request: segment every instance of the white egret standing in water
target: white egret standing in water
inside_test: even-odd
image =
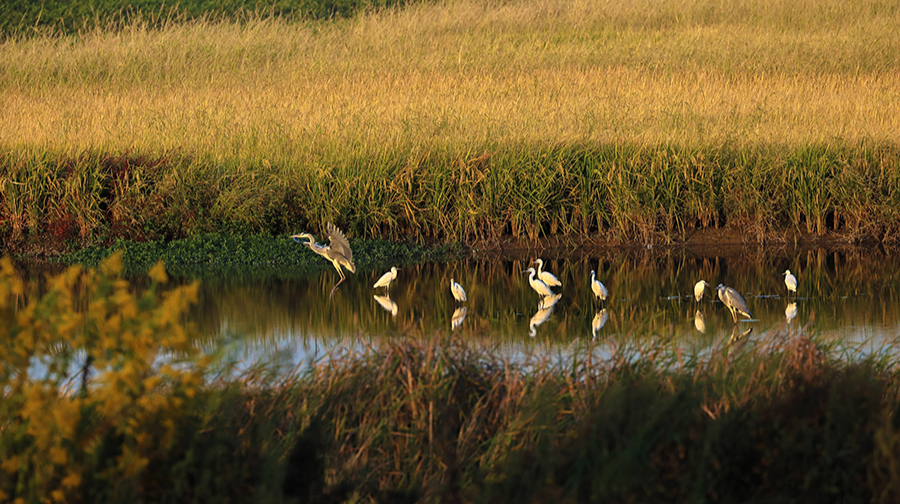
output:
[[[752,319],[752,315],[749,310],[744,299],[742,297],[735,289],[719,284],[716,288],[719,298],[722,302],[730,311],[733,317],[733,321],[736,323],[738,319],[738,313]]]
[[[713,287],[704,280],[701,280],[694,285],[694,296],[697,302],[701,301],[707,287],[711,289]]]
[[[539,258],[534,260],[532,264],[538,264],[537,273],[537,277],[545,284],[549,287],[557,287],[562,285],[556,276],[549,272],[543,270],[543,260]]]
[[[530,267],[521,273],[529,273],[529,283],[532,289],[536,292],[543,297],[553,296],[554,294],[550,288],[542,280],[535,278],[536,272],[534,268]]]
[[[462,286],[451,278],[450,281],[450,287],[453,297],[459,302],[463,302],[467,301],[466,293]]]
[[[790,270],[786,270],[781,274],[785,276],[784,282],[789,292],[793,292],[796,296],[797,288],[797,280],[795,276],[791,274]]]
[[[397,278],[397,274],[398,268],[394,267],[391,267],[390,271],[382,275],[376,282],[372,287],[376,289],[382,287],[389,288],[390,283]]]
[[[595,272],[593,269],[591,272],[591,288],[595,296],[602,301],[606,300],[608,296],[608,290],[600,281],[595,279]]]

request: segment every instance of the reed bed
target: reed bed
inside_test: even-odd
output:
[[[88,30],[77,35],[7,40],[0,55],[0,109],[7,111],[0,126],[0,229],[11,243],[24,236],[44,236],[44,242],[111,240],[121,236],[164,238],[207,231],[280,232],[335,220],[358,236],[448,241],[598,233],[626,241],[682,240],[688,228],[731,225],[751,241],[770,239],[785,229],[820,235],[840,229],[852,238],[896,238],[900,63],[896,6],[881,1],[772,3],[749,0],[733,10],[711,2],[574,3],[551,0],[500,3],[459,0],[436,4],[426,2],[325,22],[292,22],[264,15],[239,22],[200,20],[153,25],[137,21],[115,29]]]

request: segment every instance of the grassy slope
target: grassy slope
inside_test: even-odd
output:
[[[17,112],[0,125],[1,232],[8,247],[21,250],[110,242],[118,238],[173,239],[204,232],[281,233],[319,228],[332,219],[357,237],[450,241],[595,234],[623,241],[684,240],[695,227],[732,227],[746,240],[781,239],[785,230],[823,235],[836,230],[851,238],[896,239],[900,229],[897,139],[900,126],[898,18],[895,4],[870,0],[844,3],[747,1],[736,10],[705,2],[598,5],[544,0],[499,4],[465,1],[418,5],[319,24],[249,16],[239,23],[204,20],[155,26],[138,20],[114,30],[89,30],[76,37],[39,37],[7,43],[0,59],[0,104]]]

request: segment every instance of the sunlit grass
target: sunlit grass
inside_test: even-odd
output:
[[[93,30],[77,36],[9,40],[0,52],[0,144],[2,151],[0,230],[15,240],[28,233],[54,239],[170,238],[201,232],[231,230],[282,233],[335,220],[356,236],[471,241],[609,232],[616,240],[680,241],[692,227],[734,225],[750,240],[785,239],[772,233],[788,228],[815,234],[850,227],[850,239],[897,237],[896,146],[900,137],[900,18],[891,2],[746,2],[726,8],[715,2],[644,2],[621,4],[544,0],[504,3],[459,0],[373,12],[342,20],[303,23],[260,17],[244,22],[194,21],[151,28],[138,21],[116,30]]]

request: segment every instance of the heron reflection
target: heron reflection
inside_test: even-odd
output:
[[[608,321],[609,315],[606,307],[595,314],[592,321],[592,338],[596,339],[598,333],[606,323]]]
[[[463,306],[455,309],[452,315],[451,320],[452,325],[451,330],[454,330],[462,324],[466,317],[467,313],[467,307]]]
[[[387,296],[377,295],[373,295],[373,297],[381,306],[385,310],[389,312],[392,316],[396,316],[398,312],[398,305],[392,300]]]
[[[536,336],[536,327],[546,321],[552,312],[554,307],[562,296],[562,294],[555,294],[541,299],[538,304],[538,310],[531,318],[529,324],[529,333],[531,337]]]
[[[694,315],[694,325],[697,331],[701,333],[705,333],[706,329],[705,318],[704,314],[699,310],[697,310]]]
[[[338,286],[346,279],[341,267],[345,268],[352,273],[356,273],[356,268],[353,262],[352,253],[348,240],[345,236],[334,224],[329,222],[326,227],[326,231],[329,241],[329,245],[316,244],[314,236],[306,232],[290,236],[295,241],[306,246],[319,255],[329,260],[333,265],[339,274],[340,279],[333,287],[330,295],[333,295]],[[301,239],[307,239],[309,242],[302,242]]]

